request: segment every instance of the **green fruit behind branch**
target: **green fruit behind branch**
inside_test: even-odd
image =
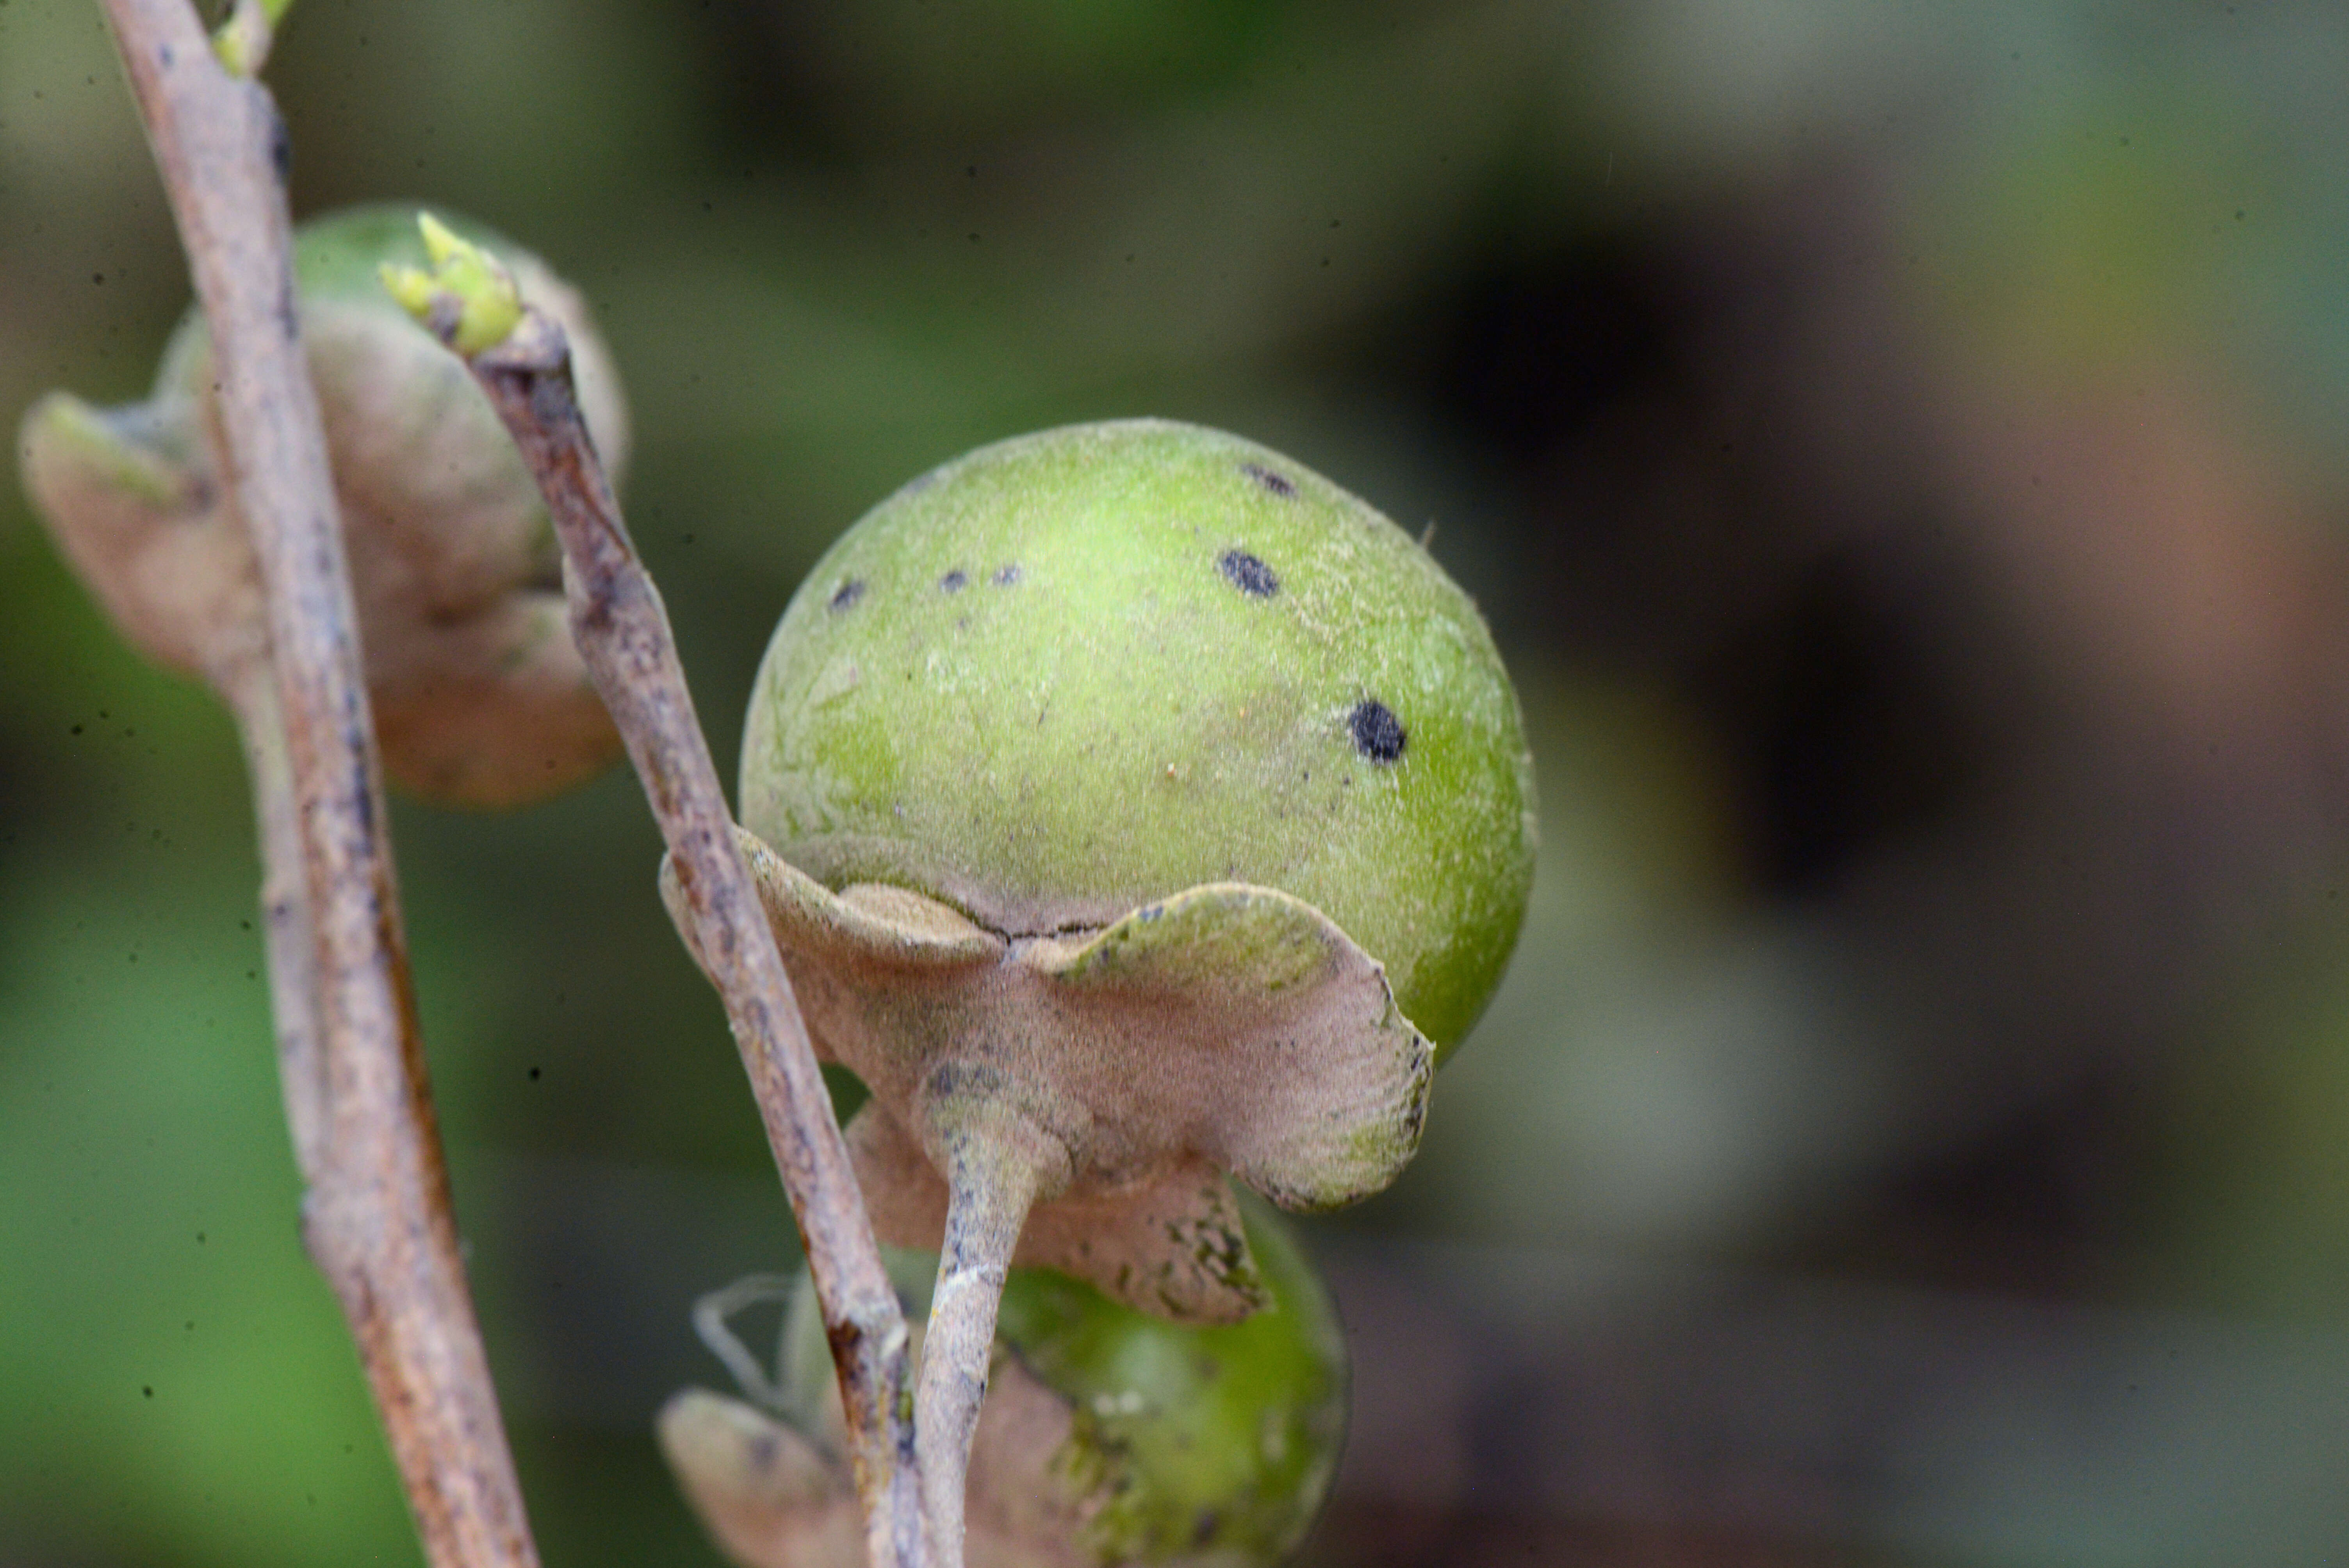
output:
[[[1334,1474],[1346,1425],[1349,1377],[1345,1341],[1326,1287],[1287,1229],[1259,1203],[1247,1202],[1247,1230],[1269,1297],[1268,1308],[1236,1325],[1190,1327],[1112,1302],[1081,1282],[1050,1269],[1015,1269],[1008,1278],[998,1324],[999,1384],[1005,1357],[1068,1407],[1066,1435],[1053,1453],[1014,1464],[1000,1453],[978,1455],[971,1508],[973,1561],[1071,1561],[1098,1565],[1272,1564],[1286,1559],[1316,1519]],[[802,1275],[796,1287],[784,1334],[781,1416],[812,1436],[837,1421],[836,1379],[812,1289]],[[926,1253],[893,1253],[890,1263],[913,1315],[921,1314],[936,1260]],[[1077,1542],[1030,1542],[1030,1559],[1004,1532],[1040,1520],[1076,1522]],[[991,1477],[1019,1478],[1054,1492],[1040,1511],[986,1493]],[[981,1427],[982,1448],[1006,1429]]]
[[[1347,1371],[1343,1341],[1326,1289],[1284,1229],[1258,1212],[1250,1215],[1248,1239],[1272,1305],[1236,1325],[1185,1328],[1108,1301],[1086,1284],[1050,1270],[1019,1271],[1006,1286],[998,1335],[1040,1379],[1071,1400],[1078,1416],[1065,1461],[1073,1475],[1100,1474],[1108,1494],[1086,1528],[1103,1563],[1279,1562],[1299,1542],[1318,1512],[1336,1467],[1346,1422]]]

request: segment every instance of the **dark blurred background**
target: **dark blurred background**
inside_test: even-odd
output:
[[[2349,16],[2333,5],[1516,4],[1512,0],[302,1],[269,70],[293,128],[295,209],[419,197],[494,222],[585,286],[617,349],[640,434],[628,511],[667,596],[722,769],[765,634],[821,547],[900,480],[978,442],[1065,420],[1154,412],[1238,429],[1298,455],[1418,530],[1486,610],[1521,689],[1538,760],[1545,839],[1533,913],[1504,993],[1441,1082],[1423,1159],[1391,1194],[1307,1233],[1336,1279],[1360,1359],[1356,1435],[1313,1563],[2031,1564],[2313,1563],[2349,1550]],[[65,571],[14,484],[0,484],[0,1565],[411,1563],[413,1539],[336,1308],[302,1255],[263,1001],[249,815],[230,725],[203,692],[141,665]],[[653,896],[657,842],[631,779],[509,819],[398,809],[396,827],[432,1062],[492,1355],[548,1562],[716,1563],[660,1469],[648,1420],[667,1391],[721,1377],[687,1326],[695,1295],[790,1255],[790,1226],[724,1026]],[[84,0],[0,0],[0,420],[55,385],[105,401],[139,397],[187,292],[181,260],[98,11]]]

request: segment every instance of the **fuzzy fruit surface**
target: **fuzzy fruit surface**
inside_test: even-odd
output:
[[[1516,696],[1475,607],[1417,543],[1361,500],[1291,459],[1237,436],[1162,420],[1066,427],[984,448],[910,483],[866,515],[826,553],[785,612],[759,671],[745,738],[740,795],[743,825],[824,883],[887,882],[933,896],[1010,937],[1102,926],[1152,901],[1202,883],[1237,882],[1278,888],[1315,904],[1386,968],[1399,1007],[1443,1051],[1464,1036],[1496,985],[1522,921],[1534,861],[1534,788]]]

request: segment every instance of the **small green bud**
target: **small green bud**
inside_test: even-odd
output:
[[[256,74],[266,54],[273,31],[291,7],[292,0],[235,0],[228,15],[212,33],[213,48],[222,64],[234,77],[250,77]]]
[[[426,322],[439,292],[434,275],[419,268],[391,263],[379,263],[379,274],[386,289],[398,304],[421,324]]]
[[[1248,1215],[1247,1232],[1268,1298],[1268,1308],[1236,1325],[1187,1327],[1112,1302],[1077,1280],[1050,1270],[1019,1271],[1006,1284],[998,1338],[1040,1380],[1071,1403],[1075,1420],[1053,1468],[1102,1499],[1082,1532],[1095,1561],[1102,1563],[1274,1563],[1284,1560],[1316,1518],[1336,1467],[1346,1425],[1348,1373],[1344,1342],[1328,1291],[1284,1227],[1260,1210]]]
[[[447,340],[458,353],[469,358],[504,342],[522,319],[522,301],[514,276],[492,253],[461,238],[429,212],[419,211],[417,222],[432,264],[432,271],[390,262],[380,263],[379,275],[387,291],[414,319]]]

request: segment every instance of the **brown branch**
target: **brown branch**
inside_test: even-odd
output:
[[[305,1238],[345,1308],[430,1561],[438,1568],[534,1568],[536,1562],[465,1283],[416,1024],[354,614],[319,412],[303,355],[291,269],[283,125],[264,88],[224,70],[188,0],[105,0],[212,334],[224,474],[253,540],[265,589],[274,686],[231,691],[254,765],[270,904],[273,986],[308,993],[312,1038],[292,1007],[278,1017],[288,1107],[305,1181]]]
[[[262,656],[222,675],[220,686],[236,718],[253,789],[263,875],[261,908],[281,1089],[297,1169],[306,1187],[324,1179],[331,1125],[330,1101],[316,1016],[315,954],[296,797],[273,665]]]
[[[685,941],[720,994],[800,1229],[839,1375],[873,1568],[921,1568],[926,1560],[913,1435],[910,1336],[867,1222],[864,1202],[779,950],[733,837],[733,822],[699,727],[657,591],[636,556],[576,405],[566,338],[552,318],[530,309],[507,341],[468,360],[542,488],[565,555],[573,635],[633,759],[670,852],[665,890]],[[435,313],[444,340],[455,335],[456,317]]]

